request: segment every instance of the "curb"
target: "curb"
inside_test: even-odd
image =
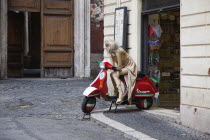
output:
[[[136,131],[136,130],[125,125],[111,119],[110,119],[103,115],[103,111],[98,111],[91,114],[91,121],[97,123],[97,124],[102,126],[103,127],[110,129],[113,131],[118,133],[122,135],[126,138],[134,140],[157,140],[153,138],[138,131]]]
[[[140,110],[149,114],[157,117],[157,116],[164,120],[174,123],[181,124],[180,115],[181,114],[177,111],[170,109],[161,108],[157,107],[152,107],[148,110]],[[125,106],[123,107],[119,107],[121,108],[132,109],[136,109],[136,107],[134,106]]]
[[[150,114],[154,116],[157,116],[167,121],[174,123],[181,124],[180,115],[180,113],[173,110],[161,108],[154,108],[156,107],[152,108],[149,110],[142,110],[145,112]]]
[[[109,110],[107,109],[102,109],[104,110],[99,110],[92,113],[91,116],[91,121],[96,123],[97,124],[102,126],[122,135],[126,138],[134,140],[155,140],[155,139],[136,130],[118,122],[111,119],[107,117],[103,114],[103,112]],[[180,113],[173,110],[161,108],[152,107],[151,110],[141,110],[149,114],[157,117],[157,116],[167,121],[169,121],[173,123],[181,124],[180,117]],[[122,108],[131,108],[129,109],[135,108],[131,106],[129,107],[119,107]]]

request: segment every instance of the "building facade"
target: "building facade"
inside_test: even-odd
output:
[[[133,58],[137,64],[138,68],[151,76],[151,72],[154,70],[159,77],[160,102],[164,101],[163,107],[171,106],[170,107],[180,108],[180,116],[182,124],[210,134],[210,125],[209,127],[210,120],[208,116],[210,116],[210,86],[210,67],[209,24],[210,0],[195,1],[193,0],[163,0],[159,1],[155,0],[106,0],[104,3],[104,40],[110,39],[114,39],[114,20],[115,8],[126,6],[128,9],[128,28],[127,39],[128,43],[127,47],[127,51]],[[156,45],[148,45],[148,41],[154,42],[155,41],[153,37],[154,32],[157,32],[156,37],[162,42],[160,48]],[[111,61],[110,57],[105,51],[104,56],[105,60]],[[158,47],[155,49],[151,47]],[[161,28],[156,28],[160,26]]]
[[[90,0],[82,1],[84,0],[71,0],[63,1],[55,0],[51,1],[45,0],[32,0],[28,1],[16,0],[1,0],[1,27],[0,34],[1,38],[0,47],[0,65],[1,63],[0,74],[0,78],[13,77],[23,77],[25,69],[38,69],[41,73],[40,77],[59,77],[63,78],[74,77],[90,77],[90,4]]]
[[[210,9],[209,4],[210,6],[210,0],[195,1],[191,0],[181,0],[181,109],[181,120],[183,124],[202,131],[210,133],[210,120],[208,116],[210,115],[210,75],[209,71],[210,65],[210,35],[209,31],[210,27],[209,25],[210,21],[209,19]]]

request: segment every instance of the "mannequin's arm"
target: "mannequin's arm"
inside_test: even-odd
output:
[[[118,69],[122,69],[122,63],[121,52],[117,52],[116,54],[118,66]]]

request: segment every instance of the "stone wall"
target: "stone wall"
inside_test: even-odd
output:
[[[210,133],[210,88],[210,77],[208,73],[210,66],[210,9],[209,4],[210,6],[210,0],[203,0],[199,1],[191,0],[181,0],[181,118],[182,124],[186,125],[204,132]]]

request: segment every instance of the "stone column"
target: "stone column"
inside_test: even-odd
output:
[[[0,78],[6,78],[7,76],[7,0],[0,0]]]
[[[74,76],[82,78],[83,77],[88,77],[90,74],[90,18],[90,0],[75,0],[75,5],[74,28],[74,51],[75,49],[74,58]]]
[[[142,4],[142,0],[132,0],[131,5],[131,15],[133,16],[129,17],[131,22],[132,22],[132,26],[131,30],[132,34],[132,39],[130,40],[131,42],[132,49],[130,50],[130,54],[132,54],[132,56],[137,65],[139,71],[141,67],[141,51],[142,51],[140,46],[141,42],[141,20]]]
[[[91,4],[90,0],[85,0],[85,12],[84,10],[85,14],[85,77],[89,77],[90,75],[91,70],[90,69],[90,60],[91,60],[90,56],[91,52],[91,48],[90,45],[91,47],[90,41],[91,43],[91,38],[90,29],[91,25],[90,16],[90,2]]]

